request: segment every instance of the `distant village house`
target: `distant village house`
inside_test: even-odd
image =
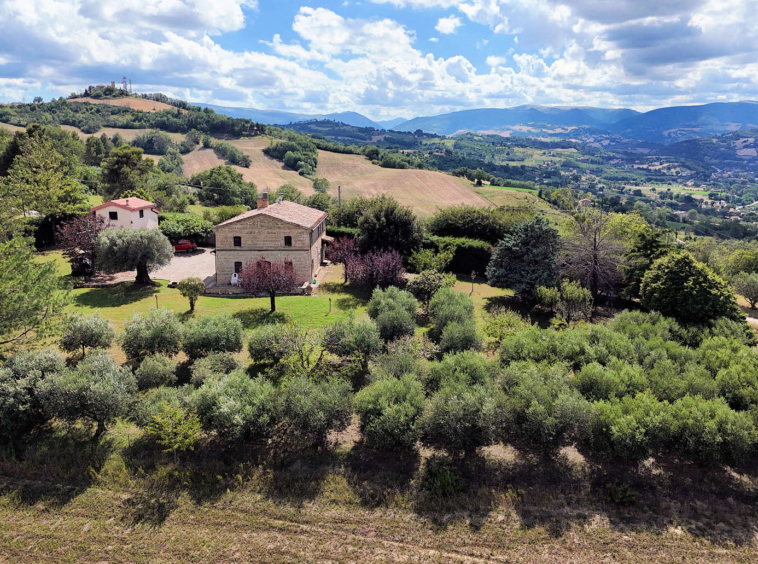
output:
[[[116,199],[91,208],[90,211],[110,223],[112,227],[131,228],[135,229],[142,228],[153,228],[158,227],[158,218],[159,212],[154,203],[135,197]]]

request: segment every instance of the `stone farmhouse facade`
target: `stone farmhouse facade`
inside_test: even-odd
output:
[[[91,208],[90,211],[96,215],[101,217],[113,227],[134,229],[145,228],[154,228],[158,227],[158,218],[159,212],[154,203],[135,197],[116,199]]]
[[[268,204],[268,193],[261,193],[258,198],[257,208],[246,212],[219,224],[214,227],[216,243],[216,286],[229,285],[233,274],[239,274],[243,267],[262,258],[271,262],[291,262],[298,278],[298,284],[303,285],[313,280],[318,273],[324,260],[325,242],[331,239],[326,236],[326,212],[288,201]]]

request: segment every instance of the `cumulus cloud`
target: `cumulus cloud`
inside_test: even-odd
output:
[[[528,103],[647,107],[677,102],[744,99],[758,97],[758,33],[755,16],[758,0],[672,0],[668,2],[620,0],[611,4],[601,0],[371,0],[386,5],[380,18],[371,13],[372,3],[351,3],[349,13],[363,16],[347,17],[338,9],[304,5],[291,15],[290,30],[259,26],[257,4],[250,0],[158,0],[146,4],[133,0],[6,0],[0,3],[0,100],[28,99],[41,89],[63,95],[87,85],[128,76],[141,91],[161,91],[187,100],[266,108],[319,112],[354,110],[375,116],[392,114],[401,106],[406,114],[429,114],[473,107],[500,107]],[[429,10],[439,34],[452,34],[463,24],[482,31],[475,45],[462,46],[450,41],[437,45],[438,37],[418,42],[413,26],[403,24],[404,10]],[[226,42],[224,35],[234,32],[234,41]],[[250,38],[239,48],[243,33]]]
[[[453,16],[448,17],[439,19],[435,28],[439,33],[444,34],[453,34],[462,24],[460,18]]]

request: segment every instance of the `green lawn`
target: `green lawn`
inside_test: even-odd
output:
[[[102,196],[98,195],[89,195],[88,198],[90,207],[94,207],[99,205],[103,203],[103,199]]]
[[[358,317],[364,316],[368,293],[361,291],[352,291],[335,282],[327,282],[314,296],[282,296],[276,298],[277,312],[270,313],[270,299],[264,298],[200,296],[196,305],[194,317],[220,313],[227,313],[241,320],[246,329],[252,329],[268,323],[290,321],[305,328],[317,328],[351,315]],[[73,311],[89,314],[97,312],[112,323],[118,331],[136,313],[144,312],[156,306],[172,310],[186,319],[190,317],[188,302],[176,289],[167,287],[167,281],[160,281],[158,287],[148,288],[136,287],[131,283],[124,283],[114,287],[77,289],[73,291],[73,304],[69,307]]]

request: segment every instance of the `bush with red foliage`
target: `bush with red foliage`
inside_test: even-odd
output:
[[[58,243],[63,253],[70,261],[73,275],[94,275],[96,260],[96,241],[100,232],[111,227],[110,223],[102,217],[91,214],[86,214],[61,224],[58,228]]]
[[[328,244],[326,250],[326,257],[333,262],[344,266],[344,282],[348,282],[348,263],[355,259],[358,255],[356,243],[353,238],[341,237]]]
[[[273,263],[262,258],[254,263],[247,264],[240,273],[240,285],[246,292],[256,295],[265,293],[270,296],[271,304],[271,312],[276,312],[275,299],[277,293],[290,293],[297,287],[297,278],[295,269],[291,262]]]
[[[371,252],[364,255],[356,255],[347,262],[346,269],[347,277],[352,285],[373,288],[377,287],[384,288],[391,286],[401,286],[405,284],[405,271],[403,264],[402,256],[395,250]]]

